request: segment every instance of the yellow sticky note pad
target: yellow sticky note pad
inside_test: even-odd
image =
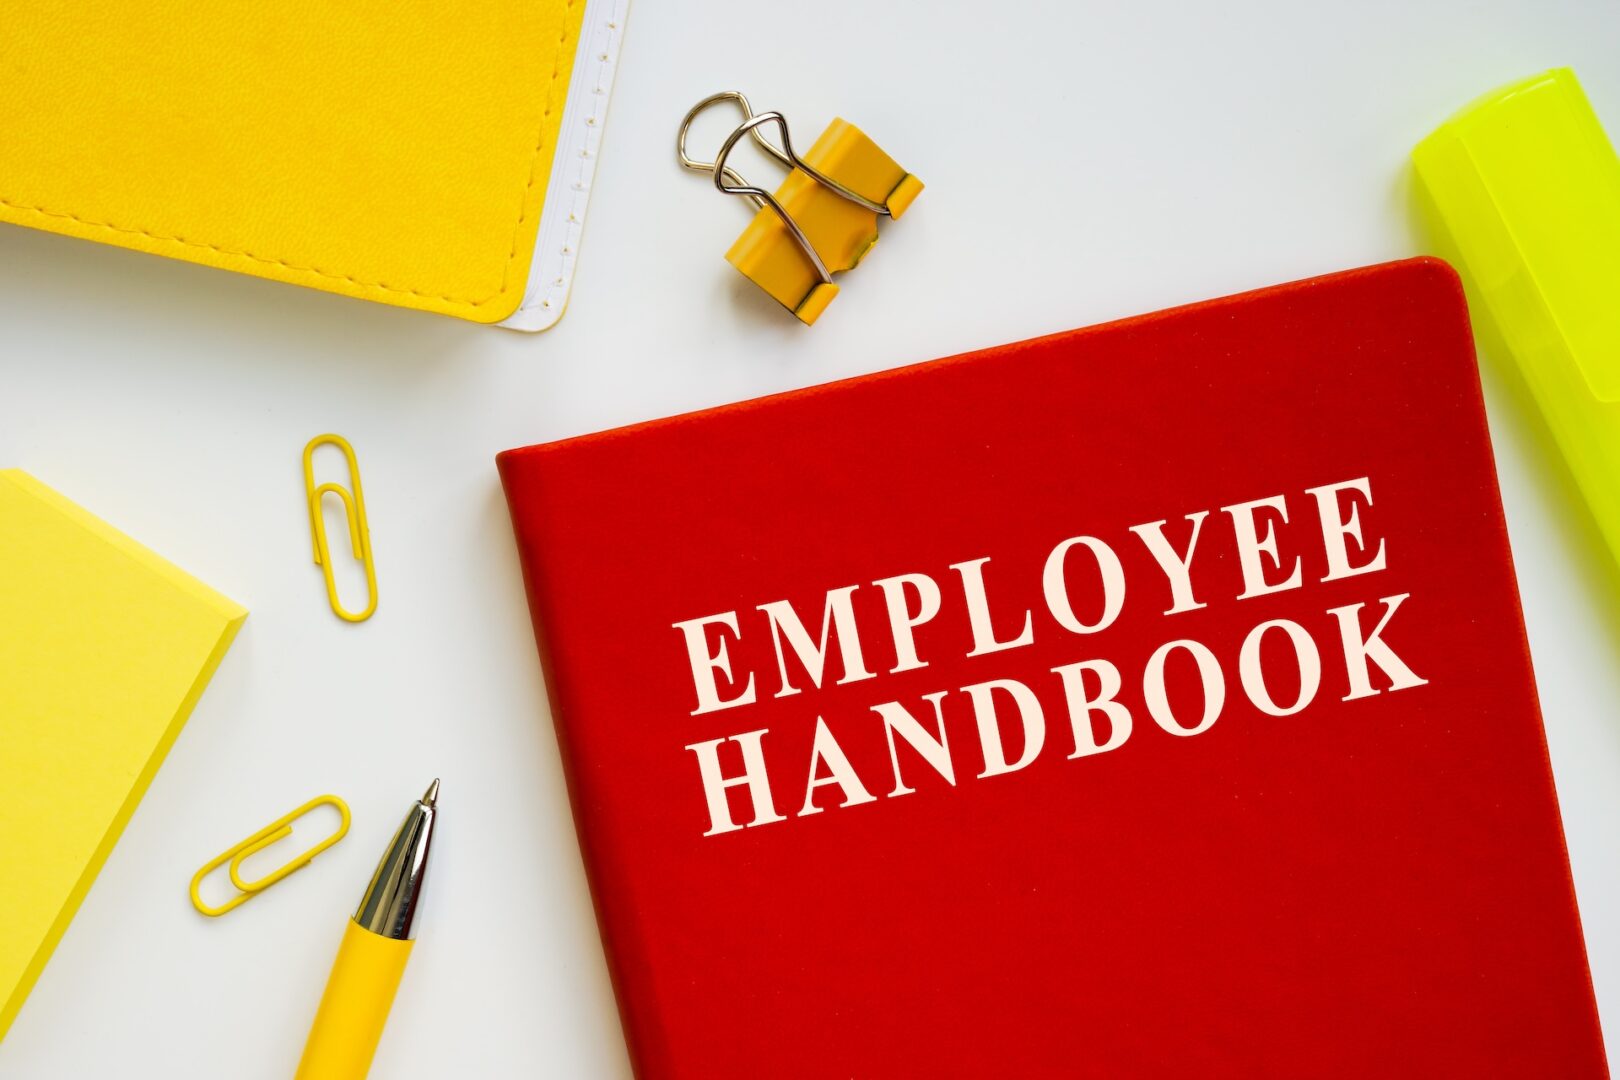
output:
[[[4,1035],[248,612],[19,470],[0,470],[0,756],[8,791],[0,806],[0,1038]]]

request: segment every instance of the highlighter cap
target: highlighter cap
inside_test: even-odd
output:
[[[1482,97],[1446,121],[1414,150],[1415,169],[1482,302],[1535,389],[1532,365],[1567,364],[1587,392],[1603,403],[1620,402],[1620,162],[1572,70],[1564,68],[1533,76]]]
[[[1571,70],[1558,69],[1512,84],[1474,102],[1440,126],[1413,150],[1416,172],[1440,240],[1450,243],[1481,329],[1494,329],[1518,368],[1615,559],[1620,562],[1620,160]]]

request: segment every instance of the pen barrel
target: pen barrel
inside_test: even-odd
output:
[[[414,942],[380,936],[349,920],[294,1080],[362,1080],[366,1077]]]

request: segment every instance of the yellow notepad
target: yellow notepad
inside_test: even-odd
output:
[[[7,792],[0,802],[0,1038],[4,1035],[248,612],[17,469],[0,471],[0,752]]]
[[[178,0],[100,0],[87,4],[9,0],[0,35],[0,220],[404,307],[536,331],[555,321],[566,298],[628,0],[493,0],[472,4],[353,0],[282,0],[274,4],[195,3]]]

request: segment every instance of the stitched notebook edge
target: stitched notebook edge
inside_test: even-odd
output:
[[[561,106],[557,92],[571,41],[577,49],[585,8],[584,0],[566,0],[563,25],[553,57],[552,74],[540,92],[547,98],[523,186],[508,249],[502,261],[500,281],[493,291],[481,296],[459,296],[437,293],[394,282],[364,280],[334,267],[299,264],[273,255],[222,246],[200,238],[160,233],[135,224],[103,220],[64,208],[26,203],[0,195],[0,221],[279,281],[392,305],[450,315],[481,323],[496,323],[511,315],[523,301],[540,215],[552,166],[550,118]]]
[[[630,4],[630,0],[587,0],[584,22],[540,222],[524,300],[517,311],[499,324],[505,328],[538,333],[555,325],[563,316],[572,288],[587,209],[589,205]]]

